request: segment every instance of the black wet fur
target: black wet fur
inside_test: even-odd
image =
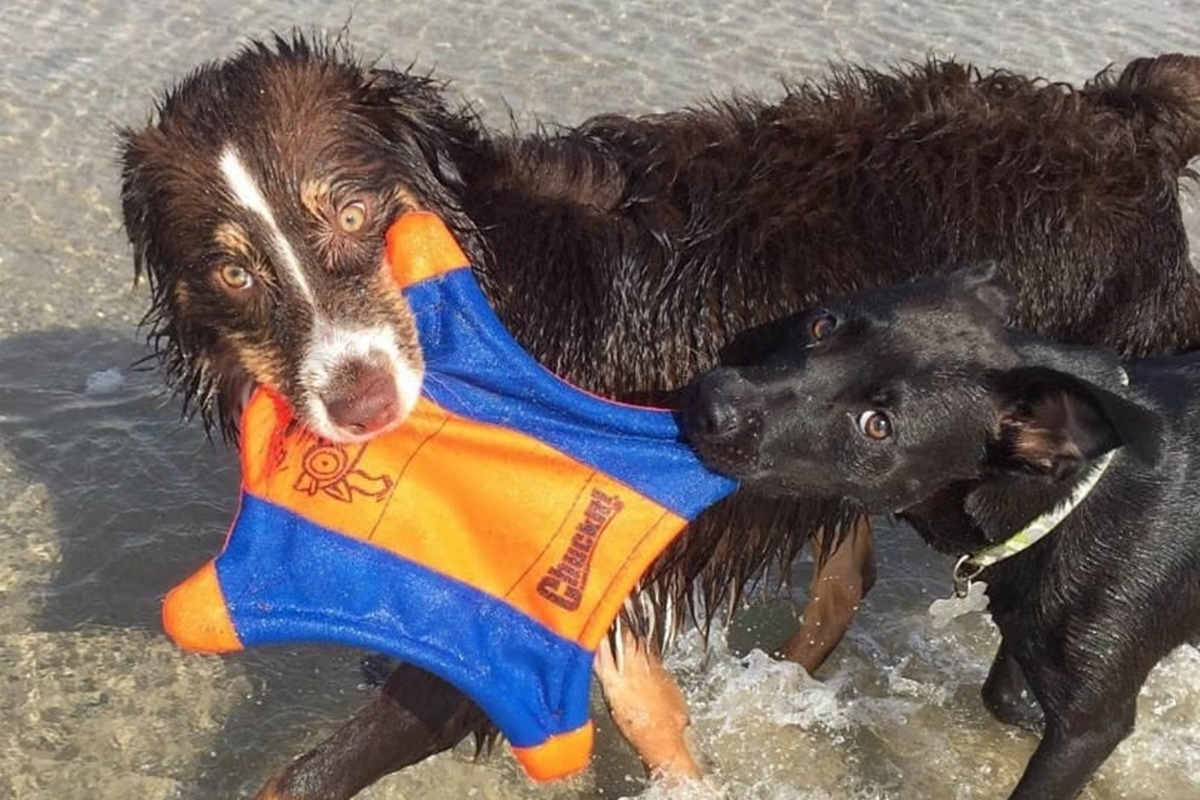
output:
[[[698,380],[684,413],[689,437],[709,464],[771,494],[847,496],[874,513],[896,513],[939,550],[961,556],[1006,539],[1066,498],[1108,452],[1113,461],[1090,494],[1045,539],[983,571],[991,613],[1003,639],[983,690],[984,703],[1000,721],[1042,731],[1041,740],[1010,800],[1068,800],[1077,796],[1094,772],[1133,727],[1138,693],[1151,669],[1173,649],[1200,636],[1200,532],[1194,523],[1200,476],[1200,353],[1121,362],[1111,349],[1062,345],[1005,327],[1012,297],[992,264],[839,299],[771,328],[777,348],[754,365],[716,369]]]

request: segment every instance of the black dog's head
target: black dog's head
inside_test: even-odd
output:
[[[361,67],[339,44],[313,44],[299,37],[252,44],[232,58],[202,66],[165,95],[147,127],[122,131],[123,213],[138,276],[147,276],[152,290],[149,337],[174,389],[185,397],[185,409],[199,409],[207,422],[232,431],[240,402],[254,384],[268,385],[283,394],[312,429],[333,440],[360,440],[401,422],[415,401],[424,368],[410,313],[383,264],[384,231],[399,213],[424,208],[440,214],[461,237],[471,228],[456,201],[459,177],[454,168],[454,148],[467,145],[474,132],[469,117],[444,107],[439,86],[424,76]]]
[[[1100,349],[1059,346],[1005,329],[1009,295],[994,265],[985,265],[859,294],[770,326],[775,348],[753,365],[719,368],[703,376],[688,392],[683,414],[686,434],[706,463],[762,491],[780,494],[854,498],[872,513],[900,511],[926,499],[949,484],[1007,473],[1041,476],[1050,481],[1062,481],[1108,450],[1129,443],[1147,460],[1156,459],[1158,417],[1114,392],[1121,371],[1114,356]]]

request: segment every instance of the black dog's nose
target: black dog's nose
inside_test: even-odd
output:
[[[732,390],[731,379],[718,371],[705,376],[686,393],[681,410],[684,432],[689,441],[697,442],[727,438],[737,433],[742,426],[742,422],[736,393]]]

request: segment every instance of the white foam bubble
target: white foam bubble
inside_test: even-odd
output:
[[[838,693],[843,681],[835,677],[826,683],[814,680],[797,664],[775,660],[761,650],[754,649],[741,658],[726,656],[715,661],[705,675],[713,699],[697,713],[723,722],[728,727],[737,725],[739,720],[749,714],[777,725],[795,725],[807,731],[820,727],[829,730],[845,729],[849,724],[845,706],[839,701]]]
[[[85,395],[105,395],[117,392],[124,386],[125,378],[121,371],[115,368],[111,368],[91,373],[87,377],[84,391]]]

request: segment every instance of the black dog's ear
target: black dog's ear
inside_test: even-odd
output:
[[[1012,301],[1012,293],[1010,285],[1000,269],[998,262],[989,260],[958,267],[949,275],[957,284],[960,291],[975,298],[995,313],[1001,319],[1008,320]]]
[[[1128,381],[1118,354],[1110,348],[1091,345],[1075,345],[1052,341],[1019,329],[1006,329],[1006,339],[1020,357],[1020,362],[1027,366],[1039,366],[1064,372],[1102,387],[1117,390]]]
[[[1001,373],[993,378],[993,391],[998,402],[997,430],[990,454],[993,462],[1001,466],[1044,474],[1057,479],[1066,478],[1091,461],[1116,448],[1123,447],[1142,463],[1152,466],[1160,461],[1162,420],[1159,414],[1114,393],[1066,373],[1042,367],[1021,367]]]

